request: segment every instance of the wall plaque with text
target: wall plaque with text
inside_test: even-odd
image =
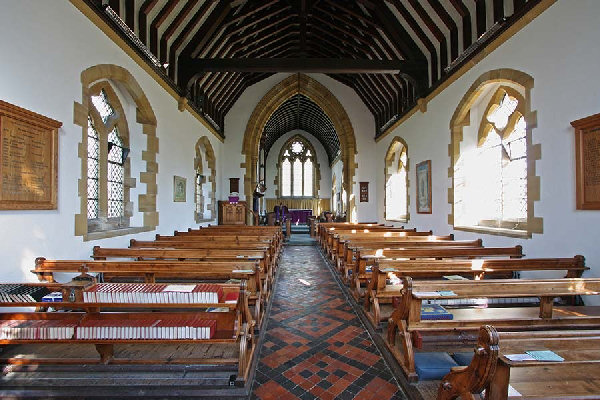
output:
[[[58,153],[58,131],[62,123],[0,100],[0,210],[37,209],[57,209]]]
[[[359,183],[360,191],[360,202],[368,202],[369,194],[368,186],[369,182],[361,182]]]
[[[576,170],[576,195],[577,209],[588,210],[595,210],[600,209],[600,114],[596,114],[570,123],[575,128]]]

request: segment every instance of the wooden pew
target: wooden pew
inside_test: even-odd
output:
[[[283,233],[280,226],[251,226],[220,225],[216,226],[211,226],[198,229],[189,229],[186,231],[175,231],[173,236],[249,236],[254,235],[256,236],[271,235],[276,242],[278,250],[279,248],[280,250],[283,243]]]
[[[437,400],[469,399],[485,390],[487,400],[505,400],[509,398],[509,385],[520,394],[522,398],[551,399],[591,399],[600,397],[600,327],[596,327],[592,330],[541,331],[535,332],[499,332],[494,327],[486,325],[480,328],[478,339],[471,365],[464,367],[456,367],[443,378],[438,390]],[[531,350],[550,350],[565,359],[561,362],[533,361],[512,361],[507,358],[506,354],[521,354]]]
[[[334,228],[324,231],[324,236],[322,244],[323,249],[329,256],[334,246],[335,238],[339,235],[364,234],[374,233],[391,234],[396,233],[402,236],[429,236],[433,234],[432,231],[416,231],[416,229],[406,229],[399,227],[398,228],[379,226],[376,226],[365,229],[354,229]]]
[[[366,267],[372,267],[376,261],[386,259],[421,259],[425,258],[432,259],[446,259],[455,258],[470,259],[488,257],[501,257],[520,258],[524,256],[522,252],[522,246],[518,245],[513,247],[437,247],[403,248],[367,249],[360,248],[356,249],[356,260],[350,273],[351,292],[356,299],[362,298],[363,292],[361,288],[364,283],[366,285],[371,278],[371,271]]]
[[[129,282],[140,281],[148,283],[165,282],[226,281],[232,279],[238,279],[247,281],[246,289],[249,293],[249,299],[253,312],[254,318],[260,326],[264,317],[264,304],[268,299],[270,295],[268,280],[264,272],[262,272],[258,263],[254,261],[176,261],[154,260],[128,261],[82,260],[50,260],[40,257],[35,260],[35,267],[32,271],[40,281],[56,282],[55,273],[74,273],[81,272],[97,274],[101,274],[104,282],[115,282],[122,281]]]
[[[453,240],[453,236],[433,236],[431,231],[401,230],[385,230],[370,232],[356,231],[358,232],[350,231],[342,231],[337,233],[329,234],[326,251],[330,259],[336,263],[337,256],[342,252],[343,244],[349,241],[376,241],[380,240],[383,242],[388,241],[393,242],[396,240],[404,241],[409,240],[426,240],[435,241],[436,239],[445,240]]]
[[[335,266],[342,276],[344,281],[348,282],[348,271],[353,269],[358,253],[360,249],[406,248],[425,247],[482,247],[482,240],[467,240],[455,241],[452,234],[447,236],[408,236],[396,238],[374,238],[370,239],[356,238],[348,238],[340,239],[340,249],[335,260]]]
[[[213,304],[201,303],[131,303],[53,302],[52,306],[56,308],[76,310],[83,309],[88,312],[46,313],[42,312],[0,313],[0,323],[4,320],[54,320],[58,323],[68,323],[72,325],[72,332],[63,332],[63,338],[35,338],[30,334],[26,336],[14,334],[22,331],[18,328],[14,328],[0,339],[0,344],[10,346],[3,349],[0,362],[7,364],[26,365],[52,364],[147,364],[163,363],[192,365],[199,364],[237,366],[236,384],[243,385],[247,379],[255,348],[253,329],[254,322],[248,309],[247,295],[243,283],[239,285],[220,285],[225,293],[238,294],[235,303],[217,303]],[[186,325],[177,325],[191,318],[216,321],[216,331],[212,339],[174,338],[174,329],[168,334],[173,336],[167,339],[133,338],[139,334],[131,331],[122,334],[131,338],[112,339],[106,338],[87,339],[82,328],[88,320],[99,321],[113,321],[116,326],[138,326],[136,320],[169,321],[182,336]],[[56,348],[56,356],[51,358],[21,357],[21,353],[27,354],[27,345],[42,344]],[[72,345],[94,345],[100,358],[74,357]],[[126,357],[116,357],[115,346],[134,346],[134,351],[129,350]],[[171,346],[174,350],[165,358],[160,356],[163,346]],[[115,308],[150,310],[162,310],[158,312],[139,311],[114,312]],[[220,307],[220,312],[197,311],[207,307]],[[1,307],[18,306],[12,303],[0,303]],[[114,311],[103,313],[104,307]],[[179,310],[167,312],[168,308]],[[229,354],[225,358],[218,354]],[[113,329],[110,333],[115,334],[117,329]],[[153,350],[147,349],[150,344]],[[178,311],[184,309],[190,311]],[[131,325],[126,321],[132,321]],[[108,330],[101,333],[106,334]]]
[[[267,250],[254,250],[208,249],[155,249],[133,248],[103,248],[99,246],[94,246],[92,258],[96,260],[117,259],[156,260],[222,261],[236,262],[245,260],[258,262],[262,271],[266,271],[265,273],[268,287],[270,287],[273,279],[273,272],[270,266],[269,256]]]
[[[327,237],[327,233],[330,231],[341,230],[364,229],[368,229],[378,227],[383,227],[383,224],[371,223],[350,223],[346,222],[342,223],[334,223],[332,222],[328,223],[318,223],[317,230],[318,242],[324,250],[324,243]]]
[[[409,380],[417,380],[414,359],[414,349],[427,347],[432,344],[436,349],[445,348],[453,349],[459,346],[474,342],[476,333],[481,325],[494,325],[496,329],[520,331],[552,329],[569,329],[574,325],[581,327],[600,324],[600,307],[588,306],[554,306],[554,298],[562,296],[593,295],[600,295],[600,279],[596,278],[491,280],[469,281],[415,281],[408,277],[402,277],[403,289],[398,306],[394,310],[388,322],[386,344],[405,372]],[[469,307],[455,308],[451,310],[453,320],[421,320],[421,306],[424,300],[440,300],[439,291],[451,291],[455,294],[447,299],[536,297],[540,299],[540,307],[473,308]]]
[[[270,242],[261,242],[257,241],[253,242],[222,241],[216,242],[208,241],[188,240],[184,239],[178,240],[146,241],[139,241],[131,238],[129,248],[166,249],[225,249],[238,250],[241,252],[248,250],[266,250],[268,257],[269,269],[275,272],[277,265],[278,255]]]
[[[380,322],[386,321],[391,315],[393,299],[402,296],[402,285],[387,284],[389,274],[393,274],[398,277],[409,276],[413,279],[440,279],[445,276],[456,275],[470,278],[474,280],[480,280],[488,277],[503,278],[511,278],[520,272],[543,271],[566,271],[565,278],[580,278],[587,269],[583,255],[578,255],[572,258],[507,259],[469,260],[412,260],[404,261],[387,259],[378,261],[372,270],[372,277],[369,281],[364,301],[364,312],[375,327],[379,327]]]

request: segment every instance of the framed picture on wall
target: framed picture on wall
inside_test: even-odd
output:
[[[178,176],[174,176],[174,180],[173,199],[174,202],[185,202],[186,200],[186,178]]]
[[[431,180],[431,160],[426,160],[416,165],[416,183],[417,197],[417,213],[428,214],[432,214],[432,203]]]

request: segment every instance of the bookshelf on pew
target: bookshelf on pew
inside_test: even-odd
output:
[[[98,274],[102,281],[109,282],[143,282],[147,283],[166,282],[217,281],[242,280],[246,281],[246,289],[250,306],[253,312],[253,316],[257,323],[257,328],[261,325],[264,319],[264,305],[268,296],[268,287],[258,264],[252,261],[221,262],[217,261],[162,261],[158,260],[128,261],[84,260],[50,260],[40,257],[35,260],[35,268],[31,271],[37,275],[40,281],[56,282],[55,273],[85,273]]]
[[[273,271],[270,267],[268,252],[264,249],[260,250],[241,250],[221,249],[175,249],[131,248],[103,248],[99,246],[94,246],[92,257],[95,260],[120,259],[149,260],[212,261],[234,262],[245,260],[258,262],[261,270],[264,271],[266,282],[269,292],[274,278]]]
[[[19,306],[51,307],[71,312],[38,312],[0,313],[0,344],[10,346],[3,349],[0,362],[7,364],[147,364],[228,365],[237,367],[236,384],[243,385],[247,379],[255,348],[254,321],[248,307],[248,300],[244,281],[240,284],[210,284],[203,287],[206,293],[220,293],[217,298],[192,296],[189,288],[182,290],[182,286],[198,288],[200,284],[177,284],[175,288],[169,289],[170,284],[95,283],[90,276],[64,284],[22,284],[40,286],[47,285],[53,289],[61,285],[63,301],[45,302],[0,302],[0,307]],[[99,358],[73,357],[73,351],[61,356],[62,345],[76,345],[94,345]],[[16,355],[27,354],[27,345],[60,346],[54,357],[21,357]],[[103,294],[112,294],[117,302],[110,302],[104,297],[97,301],[89,294],[108,284],[112,289]],[[157,354],[165,355],[159,347],[173,345],[173,351],[165,358],[153,356]],[[148,290],[144,292],[134,291],[141,287]],[[194,356],[185,357],[186,351]],[[228,354],[226,358],[218,355]],[[150,346],[151,350],[143,348]]]
[[[420,279],[441,279],[446,277],[450,279],[462,279],[480,280],[485,278],[508,279],[518,276],[520,272],[544,271],[566,271],[564,278],[580,278],[585,271],[589,269],[585,264],[585,258],[581,255],[577,255],[571,258],[508,259],[464,260],[453,259],[439,260],[392,260],[388,259],[378,260],[372,269],[371,278],[368,282],[364,303],[364,312],[375,328],[380,327],[380,323],[388,320],[392,313],[394,299],[398,299],[402,294],[402,284],[389,282],[392,274],[397,280],[403,276],[410,276],[413,280]]]
[[[343,281],[349,283],[350,275],[350,271],[353,271],[356,261],[360,251],[384,249],[401,248],[449,247],[472,248],[483,246],[481,240],[453,240],[453,234],[446,236],[431,236],[425,237],[415,236],[413,237],[409,236],[392,240],[385,239],[357,240],[352,239],[344,240],[342,244],[342,249],[337,259],[336,267],[340,274]]]
[[[521,258],[525,255],[522,252],[522,246],[518,245],[513,247],[435,247],[407,248],[392,248],[374,249],[356,248],[356,261],[352,269],[348,271],[350,283],[350,292],[357,300],[362,298],[364,294],[363,286],[366,286],[371,277],[371,271],[372,267],[378,260],[389,259],[452,259],[501,258],[505,257],[512,258]]]
[[[473,343],[476,339],[474,335],[482,324],[494,325],[497,329],[519,331],[549,329],[567,329],[573,326],[583,326],[591,324],[600,324],[600,306],[554,306],[555,297],[569,296],[600,295],[600,278],[524,279],[501,279],[470,281],[428,280],[417,281],[409,277],[400,277],[403,287],[401,296],[388,322],[386,337],[384,341],[403,369],[409,380],[418,380],[415,365],[415,348],[451,349]],[[539,307],[498,307],[490,308],[466,306],[456,306],[448,309],[453,319],[437,320],[428,320],[421,318],[421,304],[430,300],[438,300],[442,297],[456,299],[539,298]]]
[[[505,400],[509,398],[562,399],[596,399],[600,397],[600,326],[589,326],[582,329],[524,332],[498,332],[493,326],[485,325],[480,328],[477,342],[471,362],[468,366],[454,368],[442,380],[438,389],[437,400],[471,399],[485,391],[485,398],[491,400]],[[526,356],[528,351],[550,351],[564,361],[542,361],[538,360],[514,361],[515,356]]]

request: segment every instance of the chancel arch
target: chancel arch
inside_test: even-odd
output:
[[[542,218],[536,217],[534,210],[535,202],[540,200],[540,178],[536,174],[536,161],[541,158],[541,145],[532,143],[532,130],[537,127],[536,112],[531,110],[531,92],[534,82],[532,77],[522,72],[509,69],[498,69],[483,74],[474,82],[458,104],[450,123],[451,136],[450,153],[452,163],[448,173],[453,182],[448,198],[453,210],[448,219],[455,229],[515,237],[531,237],[533,233],[542,233]]]
[[[343,162],[344,188],[349,203],[353,185],[355,170],[357,166],[355,161],[356,147],[356,142],[353,129],[348,115],[339,101],[326,87],[308,76],[303,74],[294,74],[283,80],[276,85],[259,101],[252,114],[246,127],[242,148],[242,152],[245,156],[245,161],[241,166],[245,168],[244,185],[244,191],[247,199],[252,198],[253,191],[258,181],[258,169],[259,151],[265,127],[273,114],[285,103],[294,103],[289,101],[293,97],[299,95],[306,98],[320,109],[330,121],[339,142],[340,158]],[[305,101],[300,97],[296,97],[295,101]]]

